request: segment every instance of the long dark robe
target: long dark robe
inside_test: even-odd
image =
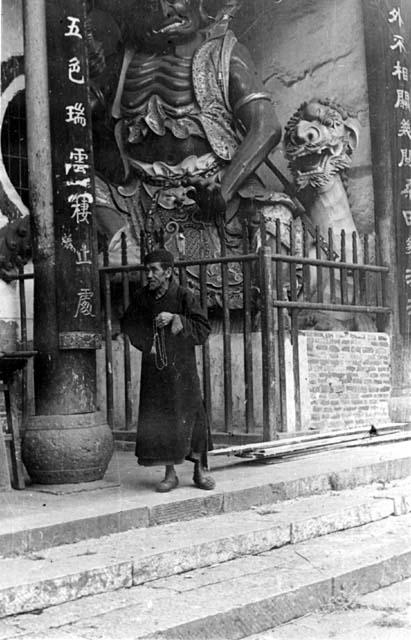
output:
[[[210,326],[199,304],[194,295],[171,280],[168,291],[157,301],[147,287],[140,290],[126,311],[122,321],[122,331],[128,335],[132,344],[143,353],[142,360],[139,417],[137,430],[136,453],[139,464],[148,466],[152,465],[179,464],[197,454],[206,462],[206,452],[212,448],[209,425],[201,393],[196,364],[195,346],[205,343],[210,332]],[[154,331],[154,319],[162,310],[179,315],[184,329],[174,337],[171,332],[171,324],[162,330],[167,354],[167,365],[163,367],[159,352],[153,349]]]

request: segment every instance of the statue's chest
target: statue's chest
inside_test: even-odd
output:
[[[143,56],[137,53],[131,61],[126,71],[123,98],[123,106],[136,108],[144,103],[154,94],[159,96],[167,103],[175,107],[192,104],[194,98],[192,76],[192,58],[178,58],[174,56]]]

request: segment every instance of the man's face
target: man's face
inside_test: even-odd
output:
[[[153,292],[164,289],[165,291],[168,287],[169,282],[171,275],[171,268],[169,267],[163,268],[160,262],[153,262],[155,263],[150,263],[145,266],[145,271],[148,289]]]
[[[138,3],[140,9],[138,18],[140,23],[138,29],[143,39],[153,45],[160,46],[168,42],[181,43],[191,39],[199,29],[201,24],[200,9],[200,0],[145,0],[141,9],[141,3]]]

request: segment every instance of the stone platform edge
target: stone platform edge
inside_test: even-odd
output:
[[[186,546],[175,546],[171,543],[168,549],[155,549],[133,556],[136,542],[130,539],[117,541],[122,550],[115,560],[104,551],[99,559],[96,547],[87,549],[90,559],[89,567],[85,561],[81,568],[72,563],[73,557],[82,557],[82,551],[69,547],[67,558],[62,561],[57,558],[35,559],[36,567],[32,570],[22,564],[19,558],[0,560],[0,573],[15,575],[22,573],[21,583],[0,586],[0,618],[37,610],[42,610],[77,599],[118,590],[141,586],[199,569],[204,569],[247,556],[262,554],[313,540],[317,538],[401,516],[408,516],[411,512],[411,492],[400,490],[392,493],[388,490],[379,497],[369,496],[358,500],[348,507],[333,507],[333,498],[325,512],[300,519],[295,515],[279,521],[268,522],[262,527],[258,524],[252,529],[243,529],[238,525],[237,533],[222,531],[218,538],[191,543]],[[411,560],[411,546],[407,549],[408,559]],[[174,531],[174,537],[180,534]]]
[[[252,507],[333,491],[340,491],[378,482],[388,482],[405,478],[411,475],[411,457],[403,457],[367,464],[333,473],[327,472],[291,480],[253,486],[237,490],[208,494],[160,505],[135,507],[110,513],[104,513],[87,518],[73,519],[45,526],[12,531],[0,535],[0,553],[4,558],[89,539],[96,539],[101,537],[134,529],[190,520],[207,516],[246,510]]]
[[[411,577],[411,552],[405,551],[402,555],[379,560],[351,571],[337,573],[334,577],[328,577],[283,593],[271,595],[257,602],[251,602],[220,614],[215,614],[186,623],[176,625],[167,629],[141,636],[138,640],[192,640],[192,638],[214,640],[235,640],[266,631],[301,617],[316,610],[344,594],[356,589],[359,595],[364,595],[381,588]],[[28,636],[24,636],[24,640],[31,640]]]

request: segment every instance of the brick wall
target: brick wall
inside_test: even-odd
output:
[[[329,430],[389,423],[388,406],[391,388],[390,381],[390,341],[386,334],[379,333],[302,331],[299,335],[299,345],[301,372],[302,429],[305,433],[310,429]],[[224,400],[224,361],[223,338],[221,334],[213,334],[209,339],[212,394],[212,423],[215,431],[221,431],[225,429]],[[233,401],[232,407],[234,431],[245,431],[244,352],[242,334],[233,334],[231,338],[232,363]],[[122,340],[116,340],[113,344],[114,399],[114,420],[116,429],[124,429],[124,372]],[[258,332],[252,334],[254,383],[254,415],[258,434],[262,431],[261,337]],[[292,362],[292,347],[288,336],[285,345],[288,431],[292,433],[295,429],[295,404]],[[137,422],[140,367],[140,353],[132,348],[132,398],[133,420]],[[105,356],[104,349],[97,351],[98,389],[98,406],[105,411]],[[202,373],[202,362],[200,350],[197,352],[200,378]]]
[[[388,336],[382,333],[314,332],[302,332],[306,338],[307,360],[307,384],[311,408],[311,428],[330,429],[352,427],[389,422],[388,407],[391,385],[390,358],[390,341]]]

